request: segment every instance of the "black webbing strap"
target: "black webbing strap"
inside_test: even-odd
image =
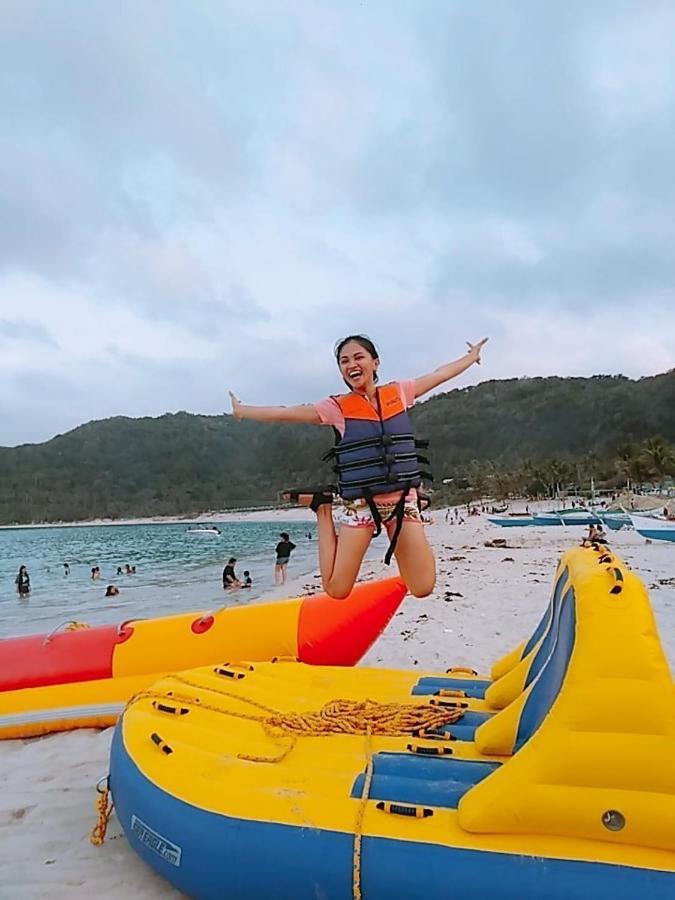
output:
[[[407,494],[407,490],[402,492],[401,496],[397,502],[392,514],[387,519],[388,522],[394,519],[396,524],[384,559],[385,564],[389,565],[393,556],[402,527],[405,509],[405,502]]]
[[[376,537],[381,533],[382,527],[382,520],[380,512],[375,503],[373,495],[369,488],[364,488],[364,497],[371,513],[376,530],[373,536]]]
[[[323,455],[322,460],[327,461],[339,453],[349,452],[356,450],[367,449],[371,447],[385,447],[394,443],[414,442],[416,447],[425,444],[428,446],[428,442],[417,442],[413,434],[385,435],[346,442],[341,441],[333,448]]]
[[[387,466],[397,462],[414,462],[421,460],[427,463],[430,461],[424,457],[420,457],[416,452],[404,452],[402,453],[394,452],[386,455],[391,459],[381,456],[375,456],[364,459],[351,462],[343,463],[338,462],[332,469],[337,472],[342,472],[360,468],[366,468],[374,465]]]
[[[382,476],[373,476],[369,478],[341,484],[341,488],[350,488],[367,489],[376,485],[382,485],[386,483]],[[404,483],[421,477],[430,478],[429,473],[423,473],[418,470],[398,476],[396,481],[391,483],[391,490],[395,491]]]

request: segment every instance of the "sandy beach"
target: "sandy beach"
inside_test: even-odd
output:
[[[85,897],[174,898],[180,896],[140,861],[130,849],[113,814],[104,846],[92,847],[88,836],[95,821],[95,783],[106,774],[111,731],[84,731],[0,744],[0,899],[27,900]],[[469,665],[481,671],[530,633],[544,609],[559,553],[580,541],[584,528],[530,528],[500,529],[489,524],[485,516],[468,517],[464,525],[446,524],[443,510],[434,512],[428,535],[436,553],[438,574],[435,592],[423,601],[409,596],[384,633],[361,664],[441,671],[452,665]],[[675,662],[675,545],[666,543],[649,543],[632,531],[610,532],[612,548],[640,575],[649,589],[662,640],[672,668]],[[384,546],[378,543],[371,551],[362,570],[362,578],[376,578],[389,573],[381,561]],[[317,590],[319,582],[314,576],[287,585],[289,594]],[[494,538],[506,539],[506,547],[485,546]],[[312,519],[305,510],[293,512],[294,517]]]

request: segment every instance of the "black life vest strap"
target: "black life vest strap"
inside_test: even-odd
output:
[[[326,453],[322,458],[323,461],[327,461],[339,453],[375,447],[387,446],[391,444],[414,441],[415,446],[419,446],[413,434],[391,435],[385,434],[381,436],[346,442],[342,441]]]
[[[381,533],[382,527],[382,520],[380,512],[375,503],[373,495],[369,488],[364,488],[364,496],[372,516],[375,529],[374,537],[377,537]]]
[[[428,464],[428,459],[421,457],[414,452],[399,453],[395,452],[389,455],[394,458],[388,461],[381,456],[374,456],[352,462],[344,463],[339,462],[333,467],[335,472],[343,472],[361,468],[366,468],[373,465],[383,465],[392,464],[396,462],[417,461],[421,459]]]
[[[393,556],[402,527],[405,509],[405,502],[408,491],[403,491],[392,513],[387,519],[387,521],[395,520],[395,526],[384,560],[385,564],[389,565]]]
[[[351,482],[344,485],[345,488],[363,488],[365,498],[365,491],[370,488],[376,485],[384,485],[382,476],[372,476],[372,477]],[[428,473],[423,473],[416,469],[415,471],[398,476],[396,481],[391,483],[391,488],[392,492],[398,489],[407,482],[414,480],[422,476],[429,478]]]

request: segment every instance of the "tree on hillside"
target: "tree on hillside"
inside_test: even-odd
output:
[[[675,466],[675,453],[672,446],[659,436],[646,439],[641,450],[640,457],[646,468],[648,474],[658,482],[661,491],[662,491],[666,475],[672,473]]]

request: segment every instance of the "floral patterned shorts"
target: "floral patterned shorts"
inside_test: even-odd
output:
[[[371,511],[365,499],[343,501],[343,506],[339,507],[335,519],[337,524],[357,528],[366,527],[374,529],[375,525]],[[405,500],[403,521],[423,524],[416,497],[408,495]],[[381,516],[383,523],[391,516],[395,509],[396,503],[379,503],[375,497],[375,504]]]

